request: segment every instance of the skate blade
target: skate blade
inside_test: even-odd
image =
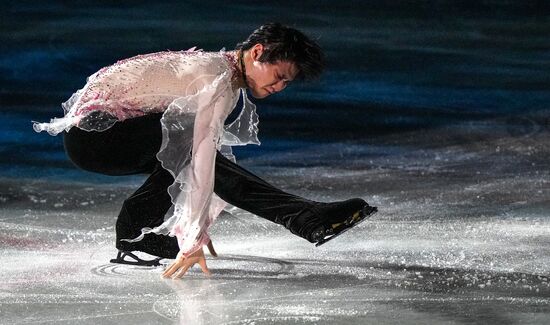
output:
[[[138,257],[134,254],[130,252],[126,251],[119,251],[116,258],[110,260],[111,263],[122,264],[138,266],[161,266],[160,261],[162,258],[160,257],[153,260],[144,260]],[[136,260],[134,261],[128,261],[124,259],[127,256],[132,258]]]
[[[369,206],[365,206],[362,210],[357,212],[350,218],[344,222],[335,224],[332,225],[332,229],[329,229],[334,233],[329,237],[327,237],[318,241],[315,245],[315,248],[341,235],[347,231],[353,228],[362,222],[370,217],[379,210],[375,207]],[[339,230],[335,230],[342,225],[346,227],[338,231]]]
[[[361,211],[356,211],[358,212],[354,213],[352,217],[345,221],[340,223],[336,223],[331,225],[333,233],[334,232],[336,232],[337,228],[343,225],[350,225],[355,223],[360,222],[361,218]]]

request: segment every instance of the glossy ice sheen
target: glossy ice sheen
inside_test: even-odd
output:
[[[213,276],[207,279],[196,267],[182,280],[160,279],[162,268],[145,268],[107,263],[114,255],[114,218],[122,201],[137,184],[119,185],[3,181],[0,231],[2,235],[0,301],[3,323],[95,324],[99,323],[222,324],[389,324],[393,323],[454,324],[518,323],[545,324],[550,320],[550,273],[549,168],[548,161],[550,133],[542,126],[528,133],[511,135],[503,120],[492,120],[480,125],[465,124],[398,137],[378,138],[378,144],[340,143],[313,146],[305,150],[294,150],[243,161],[244,165],[287,190],[319,200],[333,200],[355,196],[363,197],[380,210],[374,217],[339,238],[318,248],[275,225],[240,210],[233,211],[234,217],[222,215],[210,230],[219,258],[207,257]],[[309,167],[295,167],[304,160]]]

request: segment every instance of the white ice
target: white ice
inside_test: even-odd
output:
[[[550,322],[550,182],[550,135],[543,125],[523,134],[511,134],[505,121],[496,120],[475,124],[465,124],[368,140],[321,144],[302,150],[274,154],[241,160],[241,164],[286,190],[314,199],[328,201],[358,196],[379,207],[379,212],[369,220],[337,239],[317,248],[283,228],[238,209],[219,218],[210,233],[220,257],[207,256],[212,276],[207,279],[196,266],[181,280],[161,279],[162,268],[137,267],[108,263],[117,254],[114,245],[114,222],[122,201],[139,185],[139,179],[116,185],[102,185],[74,182],[2,179],[0,191],[0,272],[0,324],[143,324],[147,323],[164,324],[382,324],[531,323],[546,324]]]

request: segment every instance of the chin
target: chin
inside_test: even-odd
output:
[[[251,96],[257,99],[260,99],[268,97],[270,95],[269,92],[265,91],[263,91],[260,93],[259,94],[256,90],[250,89]]]

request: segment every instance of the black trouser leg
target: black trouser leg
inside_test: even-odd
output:
[[[145,227],[153,228],[163,223],[165,215],[172,205],[167,189],[172,184],[174,180],[170,173],[161,166],[159,161],[154,169],[143,185],[142,185],[128,198],[124,201],[116,223],[116,248],[127,251],[137,250],[146,252],[153,255],[169,258],[175,258],[179,250],[177,239],[169,236],[152,234],[146,234],[141,241],[130,243],[120,239],[131,239],[135,238],[141,234],[141,229]]]
[[[262,179],[231,161],[218,152],[216,160],[215,185],[215,193],[225,201],[237,207],[252,213],[258,216],[284,226],[293,233],[307,239],[313,227],[320,224],[321,208],[323,204],[295,195],[285,192],[273,186]]]
[[[153,255],[170,258],[175,258],[179,250],[176,238],[162,235],[148,234],[140,242],[130,243],[119,239],[132,239],[140,235],[142,227],[154,227],[161,224],[166,213],[171,206],[171,200],[166,188],[173,183],[173,179],[169,172],[164,169],[156,158],[156,154],[160,148],[162,137],[161,127],[159,121],[162,114],[158,113],[130,119],[117,123],[109,129],[101,132],[93,131],[89,132],[74,127],[64,134],[64,145],[67,155],[77,167],[89,171],[113,176],[139,174],[150,174],[145,182],[127,199],[123,203],[116,222],[116,248],[123,250],[139,250]]]
[[[76,166],[84,170],[114,176],[141,174],[150,174],[154,169],[158,161],[155,156],[161,146],[162,138],[162,133],[159,120],[162,114],[158,113],[136,118],[128,119],[122,122],[117,122],[110,128],[102,132],[92,131],[85,131],[75,127],[63,133],[65,150],[67,155]]]

